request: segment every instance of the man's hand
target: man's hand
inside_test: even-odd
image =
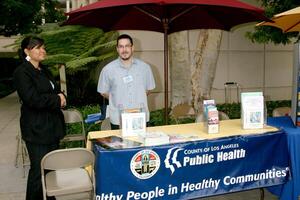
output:
[[[109,99],[109,94],[107,93],[101,93],[101,94],[104,98]]]

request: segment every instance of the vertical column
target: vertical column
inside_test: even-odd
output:
[[[292,91],[291,112],[291,117],[295,125],[296,125],[300,126],[300,77],[300,43],[298,42],[294,44],[294,51],[293,58],[294,56],[293,68],[293,72]]]
[[[42,25],[46,24],[45,23],[45,8],[44,4],[41,5],[42,17]]]
[[[71,4],[70,0],[66,0],[66,11],[67,13],[70,12],[70,2]]]

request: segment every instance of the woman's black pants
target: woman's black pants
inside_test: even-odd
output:
[[[26,196],[26,200],[41,200],[43,199],[43,195],[41,177],[41,169],[40,164],[43,157],[49,152],[55,150],[59,148],[59,143],[53,144],[38,144],[27,142],[26,141],[26,146],[28,151],[30,162],[30,168],[28,176],[27,185]]]

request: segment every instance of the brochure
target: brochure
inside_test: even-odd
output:
[[[204,127],[207,133],[211,134],[212,133],[218,133],[219,131],[219,120],[218,111],[214,100],[204,100],[203,103],[203,105]]]
[[[207,122],[208,112],[207,114],[208,110],[208,107],[214,106],[215,108],[215,100],[213,99],[209,100],[204,100],[203,103],[203,111],[204,121]]]
[[[264,122],[264,100],[263,93],[261,92],[244,92],[246,93],[241,93],[241,112],[242,128],[245,129],[252,129],[263,128]]]
[[[210,134],[214,133],[218,133],[219,131],[219,120],[218,111],[216,107],[208,107],[207,114],[207,132]]]

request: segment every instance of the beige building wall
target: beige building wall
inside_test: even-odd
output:
[[[293,51],[293,45],[291,44],[286,46],[269,44],[266,45],[253,43],[245,37],[245,33],[253,29],[253,25],[245,26],[230,32],[223,31],[222,40],[219,57],[217,63],[217,69],[212,91],[212,97],[219,103],[225,102],[224,82],[237,82],[240,86],[242,92],[253,91],[263,91],[267,100],[282,100],[291,99],[292,85]],[[142,59],[151,65],[156,81],[157,87],[149,97],[149,106],[152,110],[164,107],[164,82],[163,59],[163,34],[149,31],[120,31],[120,33],[125,33],[129,34],[133,37],[135,46],[135,56]],[[189,30],[189,37],[190,52],[192,59],[194,54],[199,32],[198,30]],[[236,92],[232,89],[231,101],[237,101]]]
[[[245,37],[245,33],[252,30],[252,26],[249,26],[240,28],[232,32],[224,32],[220,52],[212,96],[222,102],[224,101],[224,82],[237,82],[240,86],[242,91],[263,91],[267,100],[278,100],[291,99],[292,85],[293,53],[293,46],[292,44],[284,46],[285,45],[261,44],[255,44]],[[232,98],[237,95],[232,94]]]
[[[15,36],[9,37],[0,36],[0,52],[4,52],[11,53],[16,51],[11,47],[13,46],[8,46],[14,43],[14,41],[19,37]]]

